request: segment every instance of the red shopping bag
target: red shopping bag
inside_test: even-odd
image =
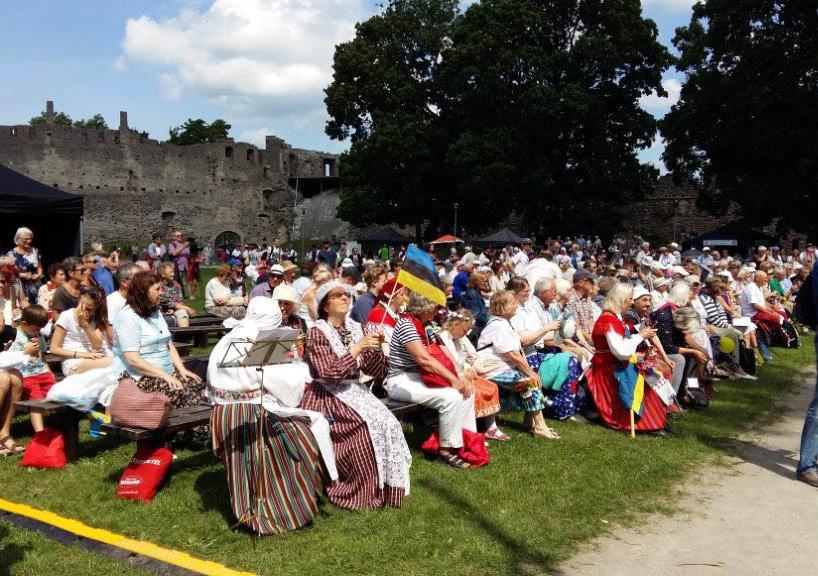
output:
[[[141,447],[135,453],[120,479],[117,488],[117,499],[141,500],[148,502],[152,501],[167,472],[174,454],[166,448]]]
[[[52,468],[63,468],[66,464],[65,444],[62,432],[56,429],[50,428],[46,428],[41,431],[35,433],[24,454],[20,464],[23,466],[28,466],[45,469]]]
[[[486,447],[484,434],[470,431],[466,429],[462,429],[463,439],[463,445],[457,453],[460,457],[474,467],[483,467],[491,461]],[[436,429],[428,439],[421,445],[421,450],[429,454],[436,454],[440,449],[438,429]]]

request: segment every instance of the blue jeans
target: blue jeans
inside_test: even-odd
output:
[[[816,462],[818,459],[818,379],[817,377],[815,395],[808,408],[801,439],[800,458],[797,469],[797,474],[802,474],[811,469],[818,469]],[[816,363],[818,366],[818,337],[815,341],[816,353]]]

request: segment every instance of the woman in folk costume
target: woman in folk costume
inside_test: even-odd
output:
[[[318,288],[315,299],[318,319],[308,333],[307,360],[313,380],[308,386],[300,406],[324,414],[330,423],[330,430],[340,479],[327,488],[329,499],[337,506],[349,509],[372,509],[388,505],[400,507],[404,497],[409,491],[409,472],[411,456],[400,424],[392,414],[360,381],[361,371],[379,380],[386,376],[387,362],[381,350],[383,332],[363,334],[360,324],[346,317],[352,300],[350,286],[329,281]]]
[[[624,283],[617,283],[611,289],[602,305],[603,312],[593,327],[592,337],[596,352],[592,359],[592,365],[587,375],[587,386],[603,422],[611,428],[619,430],[630,430],[630,411],[620,398],[620,383],[616,375],[617,368],[625,367],[635,353],[639,344],[654,337],[657,332],[652,328],[646,327],[637,334],[631,334],[633,327],[622,320],[621,314],[633,305],[633,287]],[[645,384],[641,417],[636,418],[635,429],[644,432],[652,432],[663,431],[666,425],[667,413],[664,403],[651,387]]]
[[[237,519],[257,512],[257,487],[262,499],[262,514],[246,523],[250,529],[260,534],[271,534],[299,528],[309,523],[318,511],[318,499],[323,487],[322,459],[331,480],[337,479],[333,450],[328,423],[322,414],[297,408],[310,377],[308,367],[302,362],[266,366],[260,372],[254,367],[228,367],[223,364],[239,361],[261,331],[280,327],[282,318],[278,301],[267,298],[253,298],[242,321],[227,320],[234,328],[219,341],[211,353],[208,366],[208,396],[215,402],[210,420],[215,454],[225,464],[232,511]],[[256,429],[260,422],[264,457],[260,462],[256,446]]]

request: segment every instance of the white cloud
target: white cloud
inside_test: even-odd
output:
[[[667,78],[662,81],[662,86],[668,95],[664,97],[659,96],[655,90],[649,95],[641,97],[639,101],[642,108],[654,114],[663,115],[670,110],[671,107],[679,101],[682,86],[679,80],[675,78]]]
[[[261,129],[247,130],[240,134],[235,140],[241,142],[252,144],[260,148],[265,148],[265,136],[274,134],[275,133],[268,128],[259,128]]]
[[[166,98],[179,100],[186,93],[204,96],[228,112],[242,116],[268,119],[323,110],[323,90],[331,80],[334,46],[354,38],[354,24],[370,15],[361,0],[215,0],[209,7],[201,8],[194,2],[186,3],[175,17],[157,21],[147,16],[129,19],[126,23],[119,66],[124,68],[127,62],[141,63],[157,69],[157,79]]]
[[[690,10],[697,0],[642,0],[642,4],[646,7],[653,6],[670,11],[683,11]]]

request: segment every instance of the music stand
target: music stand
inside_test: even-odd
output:
[[[260,331],[255,339],[247,338],[230,342],[224,356],[218,364],[219,368],[255,368],[259,375],[258,402],[259,408],[256,413],[256,465],[258,469],[255,476],[256,511],[244,513],[231,528],[244,524],[250,526],[250,521],[264,518],[262,511],[262,493],[266,484],[266,470],[263,464],[264,450],[262,428],[264,424],[263,417],[263,400],[264,388],[263,384],[264,366],[289,363],[300,360],[296,351],[298,340],[302,337],[299,330],[286,327],[275,328],[275,329]]]

